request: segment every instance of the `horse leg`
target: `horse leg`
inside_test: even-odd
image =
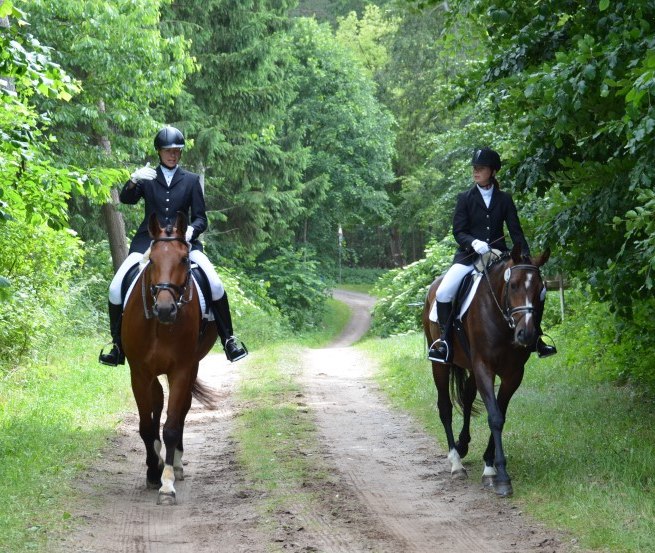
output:
[[[186,417],[190,409],[192,402],[192,393],[188,397],[188,401],[184,407],[181,420],[181,427],[178,445],[177,444],[173,467],[176,480],[184,480],[184,474],[182,458],[184,450],[183,441],[184,429]],[[197,363],[195,368],[193,380],[196,380],[199,367],[199,363]]]
[[[467,455],[471,438],[470,433],[470,425],[473,403],[477,393],[477,389],[474,377],[470,374],[468,374],[464,386],[464,391],[462,399],[463,407],[463,425],[457,441],[455,445],[458,453],[462,459]]]
[[[181,439],[184,420],[185,406],[190,403],[191,393],[191,385],[190,378],[186,375],[176,376],[169,375],[169,394],[167,416],[163,429],[163,438],[166,450],[164,467],[161,478],[161,484],[157,501],[157,505],[176,505],[176,493],[174,485],[176,479],[174,466],[177,456],[181,467],[181,457],[177,449]]]
[[[446,435],[448,447],[448,458],[451,464],[451,476],[458,478],[466,478],[467,474],[456,447],[452,426],[452,415],[453,407],[449,391],[450,365],[446,365],[441,363],[432,362],[433,378],[437,391],[437,403],[440,419],[444,428]]]
[[[146,484],[148,488],[158,487],[160,484],[160,478],[162,470],[160,466],[160,457],[157,448],[157,443],[159,443],[159,422],[158,418],[153,417],[154,412],[152,391],[152,385],[148,376],[143,376],[141,371],[134,367],[131,371],[131,376],[132,388],[139,414],[139,433],[144,443],[146,451],[146,463],[147,467],[146,480]]]
[[[502,444],[502,433],[505,419],[505,415],[501,409],[494,393],[494,375],[483,366],[477,368],[476,373],[478,376],[478,387],[488,413],[488,422],[491,432],[494,445],[494,466],[496,473],[493,485],[495,493],[500,496],[505,497],[512,494],[511,480],[506,470],[506,460]]]
[[[522,369],[511,374],[511,377],[506,377],[502,379],[497,396],[497,405],[505,421],[506,415],[509,403],[514,394],[522,382],[524,372]],[[483,487],[487,489],[496,488],[495,484],[497,472],[494,466],[495,462],[495,443],[493,435],[491,433],[487,448],[483,456],[485,464],[482,480]],[[510,494],[511,492],[511,482],[510,484]]]
[[[153,431],[156,437],[154,444],[155,451],[157,455],[157,462],[152,464],[148,472],[152,472],[152,479],[148,478],[151,483],[149,487],[155,489],[159,487],[161,483],[161,476],[164,466],[164,460],[161,455],[162,443],[160,437],[161,416],[164,404],[164,394],[162,386],[158,379],[154,378],[151,385],[152,411],[152,423]]]

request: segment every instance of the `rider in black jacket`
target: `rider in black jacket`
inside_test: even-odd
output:
[[[247,349],[234,337],[228,298],[222,282],[208,258],[203,252],[203,248],[198,236],[208,228],[204,197],[199,175],[186,171],[178,165],[185,142],[183,134],[175,127],[165,127],[158,132],[153,142],[160,158],[160,164],[156,169],[146,166],[136,170],[124,186],[119,196],[121,202],[127,204],[137,204],[142,197],[145,201],[144,218],[130,245],[130,253],[116,273],[109,287],[109,312],[112,349],[106,354],[100,351],[99,362],[110,365],[124,364],[125,357],[121,347],[121,323],[122,319],[121,286],[124,277],[131,267],[140,262],[152,242],[148,230],[148,220],[152,212],[156,214],[161,226],[174,223],[178,211],[185,214],[189,222],[185,239],[191,244],[190,261],[197,263],[207,276],[212,291],[211,304],[219,335],[228,359],[233,362],[247,356]]]
[[[475,151],[471,162],[475,184],[471,189],[458,195],[453,221],[453,234],[458,245],[452,265],[445,275],[436,292],[437,312],[441,337],[431,345],[428,354],[430,360],[446,364],[452,360],[452,303],[463,277],[472,270],[476,255],[482,255],[492,248],[502,251],[509,251],[504,236],[504,225],[506,225],[513,243],[521,245],[523,255],[530,256],[530,251],[521,226],[513,199],[508,193],[501,191],[495,176],[501,165],[500,155],[492,149],[484,148]],[[546,344],[541,338],[542,333],[539,327],[537,333],[539,337],[535,346],[539,357],[545,357],[556,353],[555,347]]]

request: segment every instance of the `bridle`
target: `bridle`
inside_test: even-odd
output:
[[[168,282],[162,282],[150,286],[150,292],[153,302],[153,306],[157,304],[157,300],[158,296],[161,291],[168,291],[172,296],[175,302],[176,307],[180,309],[186,304],[192,301],[193,295],[193,286],[190,286],[191,280],[191,264],[188,255],[187,260],[186,280],[182,286]],[[142,279],[142,298],[146,320],[154,317],[153,310],[148,308],[147,303],[146,282],[145,275]],[[189,245],[185,239],[175,236],[171,237],[162,237],[154,239],[151,243],[177,241],[183,243],[189,250]]]
[[[503,300],[504,308],[500,306],[498,299],[497,299],[490,281],[486,267],[483,272],[490,288],[491,295],[503,318],[507,323],[510,329],[514,330],[517,326],[517,322],[513,316],[519,313],[523,316],[534,313],[536,309],[534,306],[528,306],[512,307],[509,303],[509,287],[513,270],[536,271],[540,277],[540,271],[537,266],[530,264],[520,264],[506,268],[504,275],[505,284],[503,290]]]

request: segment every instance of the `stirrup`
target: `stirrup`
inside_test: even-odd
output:
[[[125,364],[125,356],[121,348],[114,342],[110,342],[102,348],[98,359],[100,363],[110,366],[116,366]],[[111,345],[112,347],[108,353],[104,354],[104,349],[107,345]]]
[[[545,334],[543,334],[537,338],[537,343],[536,341],[535,349],[538,355],[538,358],[544,358],[549,357],[556,354],[557,350],[551,337]],[[548,336],[553,343],[553,345],[548,344],[543,340],[543,336]],[[542,351],[539,351],[539,345],[541,341],[542,347]]]
[[[444,364],[450,363],[450,348],[447,342],[440,338],[433,342],[428,351],[428,360]],[[446,353],[445,357],[436,351],[436,345],[441,345],[445,346]]]
[[[226,341],[224,346],[224,350],[227,358],[230,362],[235,362],[247,356],[248,355],[248,351],[246,346],[234,336],[230,336]]]

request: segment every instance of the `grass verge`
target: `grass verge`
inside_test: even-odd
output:
[[[582,547],[604,551],[632,553],[655,551],[655,475],[652,468],[655,455],[655,404],[640,399],[633,389],[594,381],[580,369],[573,370],[562,365],[563,355],[545,359],[532,358],[526,369],[526,376],[510,405],[504,434],[508,468],[514,484],[514,500],[527,512],[550,526],[572,533]],[[425,340],[420,333],[384,339],[369,339],[360,346],[381,362],[380,383],[394,403],[415,416],[445,449],[445,435],[436,410],[436,393],[429,364],[425,358]],[[475,479],[482,472],[482,456],[488,436],[486,415],[473,419],[471,449],[465,463]],[[457,435],[461,426],[461,417],[456,416],[454,427]],[[565,337],[560,337],[558,348],[566,350]]]
[[[70,515],[63,506],[70,498],[72,478],[87,466],[113,433],[119,421],[118,414],[133,403],[128,373],[124,367],[115,368],[98,365],[96,356],[97,340],[76,337],[59,342],[51,353],[50,363],[13,372],[0,381],[0,479],[3,483],[3,493],[0,497],[0,544],[11,544],[11,553],[46,550],[49,538],[66,527]]]
[[[302,368],[299,346],[319,347],[325,345],[342,331],[350,316],[350,309],[341,302],[330,300],[322,329],[289,342],[269,346],[265,352],[254,352],[242,371],[242,379],[238,385],[237,398],[240,404],[239,416],[236,421],[234,437],[239,444],[238,459],[251,489],[262,494],[265,515],[308,509],[320,499],[321,488],[328,484],[330,476],[317,453],[319,446],[311,413],[305,404],[298,377]],[[265,362],[258,362],[257,355],[267,356]]]

